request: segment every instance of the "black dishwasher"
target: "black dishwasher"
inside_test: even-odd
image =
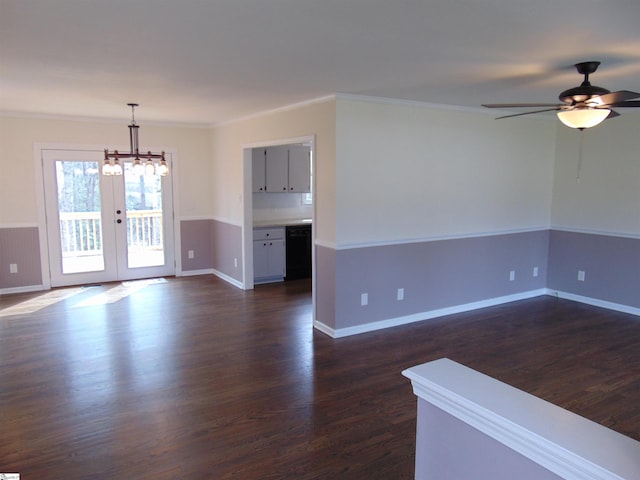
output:
[[[286,275],[285,280],[290,280],[306,278],[310,278],[312,270],[311,235],[311,225],[293,225],[286,227]]]

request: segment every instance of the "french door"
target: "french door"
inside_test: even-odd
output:
[[[55,287],[171,275],[175,274],[173,239],[172,189],[170,176],[135,175],[130,161],[123,164],[123,175],[106,176],[101,174],[102,152],[86,150],[64,150],[42,149],[42,159],[51,285]],[[171,154],[166,160],[171,164]]]

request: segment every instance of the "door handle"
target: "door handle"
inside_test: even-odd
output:
[[[123,222],[122,221],[121,219],[117,219],[117,223],[119,224]]]
[[[122,212],[119,208],[116,212],[118,215],[122,213]]]

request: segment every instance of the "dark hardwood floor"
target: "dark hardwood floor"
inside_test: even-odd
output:
[[[117,284],[0,297],[0,472],[20,472],[22,480],[65,479],[404,479],[413,479],[416,402],[409,381],[400,374],[404,368],[445,356],[640,440],[640,318],[549,297],[543,297],[336,340],[311,329],[310,283],[306,280],[259,286],[247,293],[210,276],[171,279],[167,282],[125,289]]]

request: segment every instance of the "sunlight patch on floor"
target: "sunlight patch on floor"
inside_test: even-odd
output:
[[[147,279],[123,282],[119,285],[74,305],[74,308],[81,307],[102,305],[114,303],[152,284],[166,283],[166,279],[162,278],[155,278],[153,279]]]
[[[90,287],[80,286],[82,287],[74,287],[57,289],[37,296],[25,301],[0,310],[0,318],[9,316],[30,314],[47,307],[68,299],[83,292],[87,292]],[[73,308],[90,306],[103,305],[116,302],[150,285],[165,283],[168,281],[164,278],[154,278],[148,279],[129,281],[124,282],[107,290],[94,295],[73,305]]]
[[[29,314],[37,311],[81,293],[82,291],[86,291],[86,287],[72,287],[48,292],[15,305],[0,310],[0,317]]]

